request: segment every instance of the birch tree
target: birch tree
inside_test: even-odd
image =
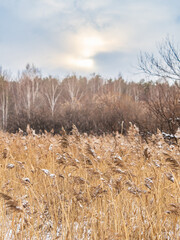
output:
[[[29,63],[26,67],[25,71],[23,71],[20,81],[20,87],[21,91],[20,93],[22,101],[22,105],[23,105],[27,113],[28,119],[30,122],[32,112],[36,106],[35,103],[37,99],[39,92],[39,79],[40,73],[38,69],[33,66],[35,65],[30,66]]]
[[[79,104],[85,93],[86,89],[82,89],[80,84],[85,82],[83,80],[82,78],[82,82],[81,81],[77,79],[75,75],[72,76],[67,78],[63,80],[62,85],[64,92],[64,97],[65,101],[69,102],[70,103],[72,108],[74,108]]]
[[[0,108],[2,116],[2,121],[1,126],[3,130],[6,130],[8,121],[9,98],[9,86],[7,78],[7,75],[1,71],[0,74]]]
[[[49,77],[50,78],[45,79],[43,85],[43,91],[42,93],[44,97],[48,107],[50,110],[52,119],[54,120],[55,115],[58,104],[58,101],[61,95],[61,91],[59,83],[57,79]]]

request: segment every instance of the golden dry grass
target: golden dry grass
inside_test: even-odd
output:
[[[61,136],[48,133],[40,136],[29,130],[28,136],[24,136],[20,133],[16,134],[0,133],[0,140],[0,239],[51,239],[74,240],[85,239],[101,240],[138,239],[151,240],[160,239],[180,239],[180,224],[179,220],[180,212],[180,191],[179,187],[180,179],[180,149],[178,145],[168,145],[164,140],[160,132],[146,143],[140,136],[136,127],[131,126],[127,137],[118,134],[99,136],[80,135],[75,127],[71,136],[66,135],[64,129]]]

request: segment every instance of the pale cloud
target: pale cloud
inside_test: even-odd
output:
[[[88,1],[80,0],[76,0],[75,3],[76,1],[76,6],[77,6],[83,10],[87,11],[98,10],[101,8],[105,9],[103,8],[107,7],[113,3],[111,0],[97,0],[99,1],[95,0]]]
[[[108,31],[103,31],[99,32],[91,27],[87,28],[80,28],[77,32],[73,33],[64,33],[64,41],[66,44],[63,43],[63,48],[61,48],[61,43],[59,47],[60,48],[59,52],[54,53],[51,64],[56,66],[60,65],[67,69],[74,71],[78,69],[84,69],[84,71],[98,71],[98,66],[95,65],[94,58],[98,53],[109,52],[114,51],[118,49],[122,49],[125,44],[125,37],[122,32],[117,33],[116,29],[112,30],[110,35]],[[112,36],[116,36],[115,38]]]
[[[30,21],[34,22],[35,21],[44,20],[52,17],[58,13],[68,11],[68,9],[70,9],[71,4],[69,1],[69,5],[67,1],[49,0],[7,0],[5,1],[0,1],[0,5],[1,5],[9,9],[13,14],[17,15],[17,17],[24,21]]]
[[[129,0],[125,1],[119,0],[70,0],[66,1],[60,0],[8,0],[4,1],[0,0],[0,26],[1,30],[0,43],[0,65],[6,68],[15,69],[19,69],[28,62],[34,63],[45,72],[49,71],[49,74],[57,73],[59,68],[59,73],[71,71],[88,74],[94,72],[112,74],[116,75],[118,71],[123,72],[123,69],[128,75],[133,64],[136,65],[137,56],[140,50],[145,51],[154,51],[156,46],[156,42],[161,41],[168,33],[173,36],[177,41],[180,40],[179,25],[179,12],[180,2],[176,0],[169,1],[155,0],[150,1],[134,0]]]

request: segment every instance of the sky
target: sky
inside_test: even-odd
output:
[[[140,51],[156,53],[158,43],[162,42],[168,35],[177,43],[180,41],[180,0],[76,0],[0,0],[0,65],[3,70],[9,70],[14,75],[23,70],[27,63],[33,64],[40,69],[43,76],[48,75],[57,76],[61,78],[74,73],[78,75],[89,76],[93,73],[99,74],[105,78],[115,78],[122,75],[125,80],[140,80],[143,76],[138,69],[138,56]]]

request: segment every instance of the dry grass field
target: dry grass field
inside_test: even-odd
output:
[[[50,133],[37,135],[29,129],[29,135],[25,136],[20,133],[16,134],[0,133],[0,239],[6,240],[13,239],[40,239],[47,240],[51,239],[74,240],[108,240],[135,239],[152,240],[171,239],[175,240],[180,238],[180,148],[178,144],[170,145],[165,142],[161,133],[154,135],[146,143],[140,136],[138,130],[135,126],[131,126],[127,137],[118,134],[95,136],[80,135],[75,127],[69,137],[63,130],[61,135],[54,135]]]

